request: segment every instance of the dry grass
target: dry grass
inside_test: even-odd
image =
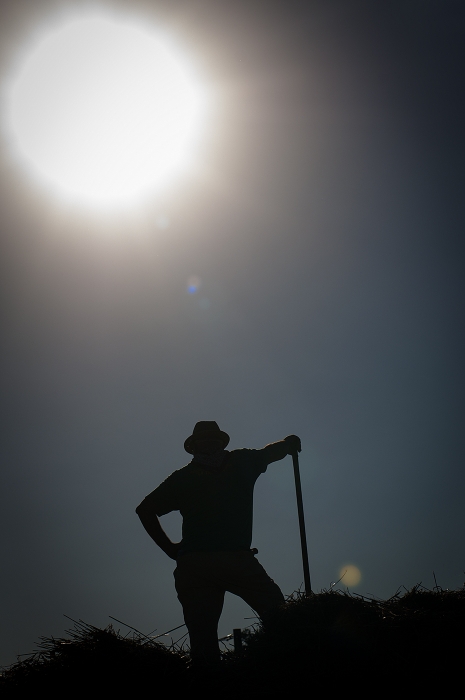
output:
[[[450,591],[437,588],[433,591],[418,586],[385,600],[377,600],[334,589],[307,597],[298,592],[290,596],[282,610],[252,631],[245,631],[245,645],[242,653],[225,652],[219,669],[190,669],[188,653],[178,646],[168,648],[153,638],[134,631],[125,636],[111,626],[103,630],[79,621],[64,639],[42,639],[37,652],[4,670],[0,685],[5,697],[20,697],[29,692],[44,692],[49,696],[122,697],[130,693],[169,693],[177,698],[194,692],[226,698],[262,695],[277,697],[289,692],[301,695],[316,691],[339,696],[350,692],[377,693],[388,690],[417,693],[435,688],[445,691],[460,675],[465,649],[465,589]]]

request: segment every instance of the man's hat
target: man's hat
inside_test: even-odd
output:
[[[197,439],[215,439],[220,440],[224,443],[223,448],[227,446],[230,440],[229,435],[223,431],[221,431],[218,425],[215,421],[198,421],[195,426],[192,435],[185,439],[184,448],[189,454],[193,454],[193,448],[194,444]]]

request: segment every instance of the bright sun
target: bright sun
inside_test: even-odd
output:
[[[165,185],[191,162],[204,113],[204,95],[191,73],[189,66],[168,43],[153,30],[133,21],[93,15],[86,18],[70,20],[43,36],[25,56],[11,85],[8,102],[8,125],[11,141],[17,154],[31,172],[61,197],[98,208],[116,208],[133,205]]]

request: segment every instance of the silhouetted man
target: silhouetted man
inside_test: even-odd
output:
[[[255,558],[256,550],[251,550],[253,509],[253,489],[258,476],[266,471],[268,464],[282,459],[287,455],[300,450],[300,439],[294,434],[258,450],[252,449],[225,450],[231,438],[213,421],[201,421],[195,425],[193,433],[184,443],[185,450],[194,456],[188,465],[172,474],[156,489],[143,500],[136,510],[147,532],[161,549],[178,563],[174,573],[177,594],[183,608],[184,617],[190,636],[191,656],[194,661],[215,662],[220,658],[217,636],[217,629],[226,590],[239,596],[263,619],[285,600],[281,590]],[[162,529],[158,517],[178,509],[183,516],[182,541],[174,544]]]

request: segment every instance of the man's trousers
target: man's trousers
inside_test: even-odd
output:
[[[217,627],[222,610],[226,590],[239,596],[263,619],[284,602],[284,597],[278,585],[271,579],[250,550],[244,551],[210,552],[193,552],[185,554],[178,559],[174,575],[177,594],[183,608],[184,619],[190,635],[191,657],[194,662],[214,662],[219,660],[220,656]]]

